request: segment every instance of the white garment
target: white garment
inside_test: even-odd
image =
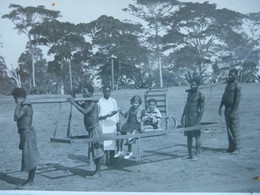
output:
[[[107,99],[106,100],[103,96],[102,98],[100,98],[98,103],[99,109],[99,116],[103,116],[111,113],[111,112],[116,110],[117,111],[118,109],[117,103],[115,99],[110,97]],[[100,120],[100,125],[104,134],[109,133],[115,133],[117,132],[116,127],[116,125],[119,121],[119,117],[118,113],[117,113],[111,117],[108,117],[108,118],[104,120]],[[105,141],[104,142],[104,150],[116,150],[116,140],[107,140]]]

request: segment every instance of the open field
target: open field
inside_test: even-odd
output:
[[[207,129],[202,131],[202,148],[197,160],[189,160],[185,159],[187,155],[186,138],[181,131],[171,129],[173,133],[167,136],[156,137],[143,139],[141,143],[142,153],[142,162],[136,163],[135,157],[129,160],[117,159],[112,166],[102,166],[103,177],[97,180],[85,179],[88,171],[94,169],[87,159],[87,143],[81,143],[66,144],[49,142],[56,129],[56,137],[65,137],[66,133],[69,115],[69,103],[55,104],[33,104],[34,112],[33,124],[37,132],[38,147],[41,155],[41,160],[36,173],[35,186],[30,190],[63,191],[68,191],[139,192],[260,192],[260,180],[254,179],[260,175],[260,84],[242,84],[242,97],[240,108],[241,127],[240,131],[241,145],[240,154],[233,155],[225,152],[228,142],[224,119],[216,114],[225,85],[220,85],[201,90],[206,98],[205,110],[202,121],[216,121],[220,124],[216,127]],[[15,105],[12,97],[0,96],[0,129],[1,133],[0,140],[0,190],[12,190],[27,177],[27,172],[20,172],[21,160],[21,153],[18,148],[19,138],[13,116]],[[185,87],[168,88],[168,104],[169,114],[174,115],[179,121],[186,99]],[[146,90],[122,90],[113,92],[112,96],[117,99],[118,105],[124,110],[129,108],[131,95],[143,95]],[[71,129],[73,135],[80,135],[85,134],[82,117],[79,112],[73,109]],[[39,96],[29,96],[28,100],[41,100],[60,97],[51,95],[43,95]],[[136,150],[135,144],[133,150],[135,155]],[[95,95],[101,97],[100,92]]]

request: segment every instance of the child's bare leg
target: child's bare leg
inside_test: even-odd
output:
[[[128,153],[131,153],[132,151],[132,145],[130,145],[132,144],[128,145]]]
[[[128,143],[131,144],[135,143],[135,142],[137,138],[129,138]],[[138,134],[138,130],[135,130],[130,134],[135,135],[133,134]]]
[[[116,140],[117,153],[118,152],[120,151],[121,153],[123,150],[123,139],[118,139],[120,140]],[[120,135],[121,135],[121,134],[120,133]]]
[[[123,139],[119,140],[119,146],[121,151],[123,151]]]

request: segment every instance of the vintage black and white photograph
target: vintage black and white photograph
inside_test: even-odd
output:
[[[88,193],[178,193],[231,193],[256,194],[260,193],[260,34],[260,0],[94,0],[0,0],[0,171],[0,194]]]

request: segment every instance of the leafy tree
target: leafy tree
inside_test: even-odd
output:
[[[195,65],[200,71],[206,68],[206,64],[211,61],[219,55],[219,51],[223,51],[227,46],[231,47],[232,43],[238,45],[237,40],[240,36],[235,30],[241,26],[241,22],[242,14],[226,9],[216,9],[216,4],[209,4],[208,2],[200,3],[189,3],[185,3],[185,6],[180,9],[165,20],[166,24],[170,25],[170,28],[164,38],[164,42],[168,45],[164,48],[170,51],[169,60],[173,62],[173,57],[177,58],[179,61],[171,64],[178,67],[185,66],[191,68]],[[186,51],[186,54],[182,53]]]
[[[147,44],[148,47],[155,57],[158,65],[160,81],[160,87],[163,87],[162,70],[161,60],[162,56],[161,52],[162,44],[162,35],[164,32],[167,26],[163,24],[163,18],[172,14],[177,10],[178,10],[181,3],[175,0],[136,0],[136,5],[132,4],[130,4],[128,8],[122,9],[125,11],[129,12],[133,15],[138,17],[146,21],[148,27],[145,31]]]
[[[1,55],[0,57],[0,94],[9,94],[14,86],[14,84],[8,74],[8,69],[5,62],[4,58]]]
[[[259,63],[260,39],[260,29],[259,31],[260,25],[260,12],[256,13],[250,13],[246,15],[243,19],[243,30],[241,34],[242,38],[246,40],[243,45],[237,49],[235,53],[234,54],[237,59],[244,61],[250,62],[250,61],[257,64]]]
[[[245,15],[241,18],[243,25],[239,28],[235,29],[236,32],[229,31],[226,33],[226,37],[225,42],[227,43],[223,48],[222,46],[222,51],[226,51],[223,60],[219,62],[224,63],[229,66],[233,66],[241,69],[240,74],[240,78],[239,76],[241,82],[254,82],[259,79],[257,79],[257,67],[259,64],[259,42],[260,32],[259,34],[260,14],[258,13],[253,13]],[[222,66],[221,70],[225,70],[225,66]]]
[[[15,28],[18,32],[26,35],[28,39],[28,42],[27,47],[31,54],[32,75],[32,79],[33,87],[35,87],[35,54],[37,45],[35,45],[31,42],[34,40],[38,40],[38,36],[37,34],[33,34],[32,35],[31,30],[35,28],[35,27],[43,22],[50,21],[58,17],[60,12],[58,11],[54,11],[46,9],[43,5],[35,7],[30,6],[26,7],[23,7],[17,4],[10,4],[9,8],[13,10],[8,14],[3,15],[2,18],[6,18],[11,20],[14,24]]]
[[[247,62],[249,61],[242,63],[242,69],[239,73],[238,77],[240,82],[247,83],[255,82],[259,82],[259,79],[257,74],[258,70],[257,68],[257,64],[253,62]]]
[[[138,25],[125,22],[121,22],[121,21],[112,17],[104,16],[98,17],[98,19],[87,24],[81,24],[82,28],[87,30],[85,31],[92,41],[93,52],[93,56],[90,61],[90,65],[98,67],[100,71],[98,75],[101,77],[103,84],[110,83],[111,79],[111,64],[113,58],[115,73],[115,80],[118,83],[119,80],[123,81],[125,76],[128,78],[134,78],[137,76],[131,74],[132,70],[140,66],[137,70],[144,69],[147,64],[147,49],[141,46],[138,37],[139,34],[142,33],[141,25]],[[143,74],[139,70],[137,74]]]
[[[244,18],[244,25],[249,29],[249,33],[248,35],[250,38],[252,42],[258,42],[259,44],[260,38],[260,29],[259,31],[260,23],[260,12],[256,12],[258,13],[250,13],[246,15],[248,16]]]
[[[83,69],[83,63],[88,60],[91,53],[91,46],[85,39],[82,33],[77,25],[67,22],[60,22],[56,20],[51,21],[43,23],[33,30],[32,33],[40,35],[39,43],[47,46],[50,48],[48,52],[49,55],[54,55],[54,60],[50,61],[48,65],[48,71],[56,74],[58,79],[58,83],[63,87],[65,82],[67,92],[71,91],[72,87],[71,85],[73,81],[69,82],[71,78],[68,73],[71,73],[71,75],[74,75],[73,78],[81,77]]]
[[[41,49],[37,48],[37,49],[35,53],[35,68],[36,70],[35,75],[38,79],[36,81],[37,88],[32,87],[31,84],[31,67],[32,69],[31,62],[31,53],[27,50],[21,54],[18,60],[19,66],[18,64],[19,70],[19,75],[21,76],[21,80],[24,87],[27,88],[30,93],[47,93],[52,91],[52,85],[54,78],[52,74],[47,72],[47,63],[46,59],[43,58],[43,55]]]

